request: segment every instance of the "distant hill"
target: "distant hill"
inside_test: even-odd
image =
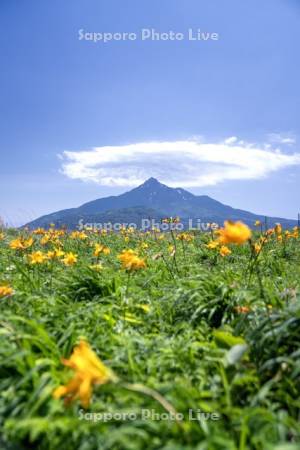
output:
[[[43,216],[25,225],[31,229],[39,227],[48,227],[50,223],[54,223],[57,227],[65,226],[70,229],[80,228],[84,224],[123,223],[135,223],[139,228],[143,219],[150,219],[159,220],[164,217],[179,216],[184,224],[187,225],[188,219],[199,220],[203,223],[210,222],[215,222],[221,225],[226,220],[241,220],[252,227],[256,220],[265,221],[265,216],[257,215],[247,211],[232,208],[217,201],[206,195],[197,196],[181,188],[171,188],[161,183],[154,178],[150,178],[140,186],[118,196],[112,196],[95,200],[84,204],[77,208],[67,209]],[[270,227],[279,222],[285,227],[296,226],[298,221],[274,217],[267,217],[267,223]]]

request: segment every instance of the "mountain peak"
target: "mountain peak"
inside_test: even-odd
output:
[[[242,220],[251,226],[257,220],[265,220],[262,216],[255,215],[246,211],[234,209],[215,200],[207,196],[197,196],[181,188],[172,188],[160,182],[154,177],[150,177],[144,183],[137,187],[118,196],[112,196],[92,201],[84,204],[77,208],[60,211],[42,217],[28,224],[29,228],[40,227],[48,227],[50,223],[55,223],[57,226],[66,225],[71,229],[75,229],[83,220],[83,223],[100,223],[113,222],[112,218],[119,224],[121,220],[127,223],[136,223],[135,221],[140,220],[142,216],[155,218],[179,216],[183,220],[194,219],[201,219],[201,223],[210,222],[216,222],[220,224],[227,220]],[[268,218],[268,224],[271,228],[275,223],[280,222],[285,226],[293,226],[297,225],[297,221],[291,221],[279,218]]]
[[[161,186],[161,184],[156,178],[152,177],[151,177],[145,181],[142,185],[143,186],[150,187]]]

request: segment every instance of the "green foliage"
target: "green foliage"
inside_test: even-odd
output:
[[[128,232],[126,242],[123,235],[89,235],[87,241],[66,236],[59,238],[64,250],[78,255],[77,263],[68,267],[59,259],[31,266],[27,255],[32,251],[50,251],[57,245],[52,242],[41,245],[39,237],[35,236],[34,247],[23,252],[10,249],[8,244],[15,237],[12,231],[0,242],[0,284],[7,283],[13,287],[14,295],[0,298],[0,448],[6,450],[54,450],[62,448],[66,450],[138,450],[143,449],[194,450],[296,450],[300,445],[300,300],[298,295],[300,279],[300,246],[297,238],[281,243],[271,239],[258,258],[254,258],[248,245],[232,248],[232,255],[224,258],[206,247],[209,236],[196,233],[192,242],[175,241],[176,253],[168,248],[175,242],[169,233],[161,241],[156,233],[142,235]],[[70,372],[61,365],[61,357],[69,357],[80,337],[85,337],[102,360],[126,383],[139,383],[160,393],[185,419],[179,423],[173,420],[143,420],[142,412],[147,409],[159,414],[167,413],[153,397],[128,390],[121,384],[111,384],[95,387],[90,408],[85,412],[78,402],[66,408],[62,400],[52,398],[53,390],[70,379]],[[130,274],[121,269],[117,256],[125,248],[136,249],[147,261],[147,268]],[[136,420],[91,420],[101,413],[136,414]],[[95,242],[104,244],[112,250],[109,255],[92,256]],[[205,414],[218,413],[219,420],[200,418],[193,420],[188,415],[200,411]],[[99,262],[104,267],[98,271],[92,268]]]

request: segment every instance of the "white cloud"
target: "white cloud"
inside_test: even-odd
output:
[[[270,142],[279,144],[288,145],[293,145],[297,142],[296,141],[295,137],[290,135],[277,133],[271,133],[270,135],[269,133],[269,138]]]
[[[232,137],[222,142],[216,143],[204,143],[196,141],[152,142],[139,143],[119,146],[106,146],[78,152],[68,151],[63,152],[62,172],[70,178],[93,182],[105,186],[136,186],[152,176],[171,186],[192,187],[198,187],[214,185],[229,180],[246,180],[263,178],[276,171],[291,166],[300,165],[300,153],[286,154],[281,152],[278,148],[274,149],[261,145],[247,144]]]
[[[238,140],[239,139],[235,136],[234,136],[227,138],[224,142],[224,143],[229,145],[232,144],[236,143]]]

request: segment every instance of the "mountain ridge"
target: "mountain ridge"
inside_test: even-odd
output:
[[[24,225],[30,228],[47,227],[51,222],[58,226],[66,226],[71,229],[77,228],[80,221],[87,223],[106,221],[120,222],[120,218],[126,219],[127,224],[136,222],[138,227],[142,218],[148,218],[158,219],[171,216],[179,216],[185,223],[189,219],[199,219],[203,222],[215,222],[220,225],[226,220],[241,220],[251,226],[256,220],[265,221],[265,216],[232,207],[224,204],[206,195],[195,195],[181,188],[172,188],[151,177],[139,186],[117,196],[111,196],[98,199],[85,203],[78,207],[62,210],[40,217]],[[268,226],[273,226],[280,221],[284,227],[290,227],[297,224],[296,220],[273,217],[267,217]]]

